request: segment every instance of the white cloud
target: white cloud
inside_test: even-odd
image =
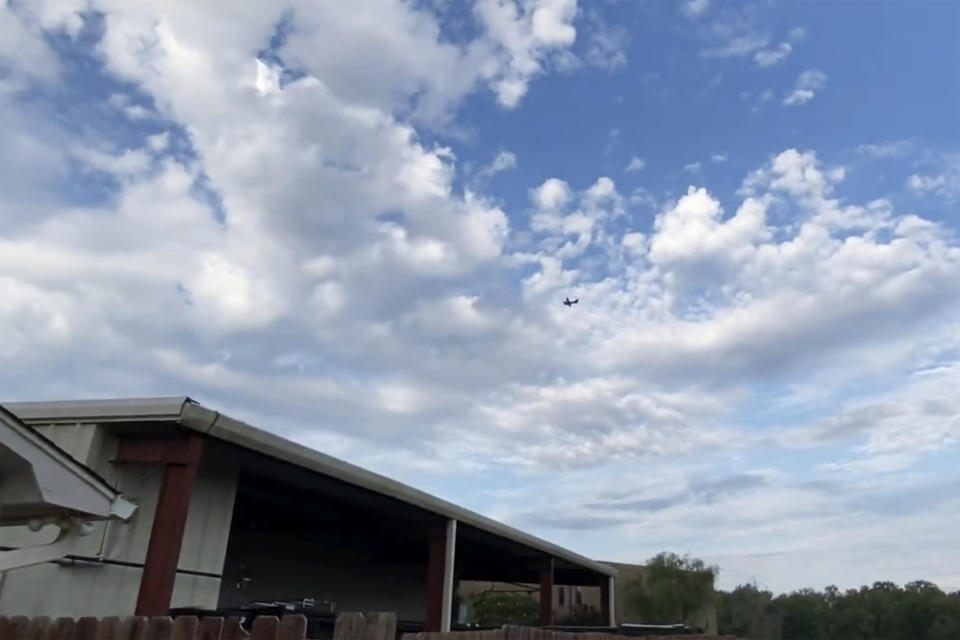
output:
[[[85,147],[77,147],[72,151],[72,156],[84,164],[87,168],[121,176],[143,172],[149,167],[150,161],[149,155],[142,150],[127,150],[119,154],[112,154]]]
[[[516,155],[512,152],[508,151],[501,151],[492,159],[490,163],[482,168],[480,172],[482,175],[491,176],[501,172],[515,168],[517,165]]]
[[[632,156],[624,171],[639,171],[643,170],[646,166],[646,162],[643,158],[636,156]]]
[[[706,13],[710,6],[710,0],[684,0],[681,6],[681,10],[686,17],[693,19],[701,16]]]
[[[822,89],[826,84],[827,76],[823,72],[815,70],[808,70],[801,73],[798,77],[792,90],[786,94],[783,100],[783,106],[798,106],[803,105],[811,101],[818,91]]]
[[[765,67],[772,66],[781,62],[787,58],[792,51],[792,45],[787,42],[782,42],[777,47],[770,49],[765,49],[755,52],[753,58],[758,66]]]
[[[769,37],[751,33],[746,34],[736,35],[720,46],[705,49],[700,52],[701,56],[707,58],[718,58],[741,57],[747,56],[764,47],[769,43]]]
[[[728,161],[728,154],[724,153],[718,153],[711,156],[711,161],[715,163],[722,163]]]
[[[620,26],[612,26],[606,23],[600,13],[590,11],[587,32],[587,49],[584,57],[589,64],[608,71],[614,71],[627,65],[627,49],[629,38],[627,30]]]
[[[909,176],[906,181],[906,187],[915,194],[919,196],[927,196],[934,195],[948,202],[953,202],[960,198],[960,156],[947,154],[932,161],[932,167],[923,173],[915,173]]]
[[[683,169],[687,172],[693,174],[699,173],[701,169],[701,163],[698,161],[684,165]]]
[[[169,144],[169,132],[164,131],[160,133],[147,136],[146,140],[149,148],[155,152],[160,152],[166,149]]]
[[[561,209],[572,197],[572,192],[569,186],[565,181],[555,178],[549,178],[532,192],[531,197],[534,203],[539,209],[548,210]]]
[[[512,0],[478,0],[473,10],[487,29],[490,40],[500,47],[508,55],[508,62],[505,70],[492,79],[492,84],[500,104],[507,108],[514,108],[526,92],[528,83],[532,77],[542,72],[540,61],[551,51],[563,49],[572,45],[576,37],[576,30],[572,24],[577,12],[577,0],[540,0],[523,4],[522,8]]]
[[[913,143],[908,140],[897,140],[879,144],[867,144],[859,145],[856,149],[858,154],[873,158],[894,158],[901,157],[909,153],[913,148]]]
[[[807,35],[807,30],[803,27],[796,27],[791,29],[788,33],[788,39],[792,42],[796,43],[801,41],[805,39]]]
[[[908,177],[906,184],[907,188],[919,195],[936,194],[948,198],[953,198],[960,193],[960,173],[952,173],[954,174],[947,173],[932,175],[928,175],[914,174]]]

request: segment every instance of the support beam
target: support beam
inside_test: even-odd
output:
[[[539,623],[541,627],[548,627],[554,625],[553,595],[554,585],[554,557],[547,557],[542,565],[540,577],[540,606]]]
[[[601,595],[600,599],[602,619],[611,627],[616,627],[615,606],[615,578],[611,576],[609,577],[604,576],[601,579],[600,585]]]
[[[122,441],[118,448],[116,459],[117,463],[155,463],[165,465],[139,589],[135,613],[144,616],[165,616],[169,611],[191,496],[197,471],[203,450],[203,440],[199,435],[182,439],[155,441],[134,440]]]
[[[430,537],[428,547],[427,576],[427,598],[424,631],[433,632],[449,631],[451,627],[456,540],[456,520],[450,519],[442,529],[438,528]]]
[[[454,570],[455,566],[457,523],[456,519],[450,519],[447,524],[443,590],[442,599],[441,632],[447,632],[451,631],[453,612]]]
[[[57,537],[52,543],[0,552],[0,573],[11,570],[48,562],[68,555],[78,547],[82,537],[89,533],[89,529],[82,522],[73,522],[68,520],[59,525],[61,529]]]

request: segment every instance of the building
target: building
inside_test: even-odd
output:
[[[570,625],[575,626],[582,626],[586,624],[583,620],[588,620],[598,625],[607,624],[608,617],[604,620],[601,602],[602,591],[599,586],[581,585],[568,585],[556,584],[553,589],[552,602],[554,617],[554,623],[558,626]],[[457,592],[461,605],[459,616],[461,622],[472,621],[471,603],[474,597],[484,594],[503,593],[529,598],[532,602],[538,602],[540,597],[539,584],[527,583],[463,581],[459,583]]]
[[[122,497],[114,488],[84,465],[80,464],[54,443],[20,421],[14,415],[0,407],[0,527],[25,526],[33,532],[46,526],[55,532],[55,538],[49,542],[24,548],[0,547],[0,572],[31,566],[63,558],[80,546],[82,539],[91,532],[95,521],[128,520],[135,514],[136,506]]]
[[[558,585],[554,586],[553,595],[554,617],[558,625],[567,624],[578,626],[581,620],[590,620],[603,609],[601,600],[603,593],[595,586]],[[629,600],[630,582],[644,579],[645,565],[610,562],[603,562],[617,570],[614,583],[616,621],[620,624],[648,624],[652,621]],[[498,582],[461,582],[458,593],[467,604],[473,595],[485,592],[519,594],[531,598],[539,598],[539,585]],[[689,627],[702,629],[708,635],[717,633],[717,615],[715,602],[711,599],[702,603],[684,620],[677,620],[672,622],[682,623]],[[463,617],[469,618],[469,610],[464,610]]]
[[[541,625],[554,623],[554,584],[596,586],[605,618],[612,621],[615,569],[415,489],[289,441],[202,406],[187,397],[21,403],[6,404],[8,410],[138,506],[129,521],[98,522],[72,553],[57,561],[8,572],[0,588],[0,614],[71,616],[163,615],[172,607],[223,608],[252,602],[310,598],[335,604],[336,610],[392,610],[403,620],[420,622],[427,631],[451,628],[453,595],[459,581],[497,581],[539,584]],[[49,542],[58,534],[48,526],[37,533],[21,525],[0,527],[0,545],[13,549]]]

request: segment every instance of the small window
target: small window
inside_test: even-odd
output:
[[[578,607],[582,606],[582,596],[581,589],[578,587],[575,592],[575,605]]]
[[[558,603],[560,607],[564,606],[565,600],[565,589],[562,585],[558,589]]]

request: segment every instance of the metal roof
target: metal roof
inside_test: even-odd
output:
[[[396,481],[304,446],[204,407],[187,396],[171,397],[7,403],[6,407],[27,424],[130,422],[176,422],[195,431],[246,448],[399,500],[408,504],[496,535],[582,567],[610,576],[618,574],[616,569],[504,524]]]

